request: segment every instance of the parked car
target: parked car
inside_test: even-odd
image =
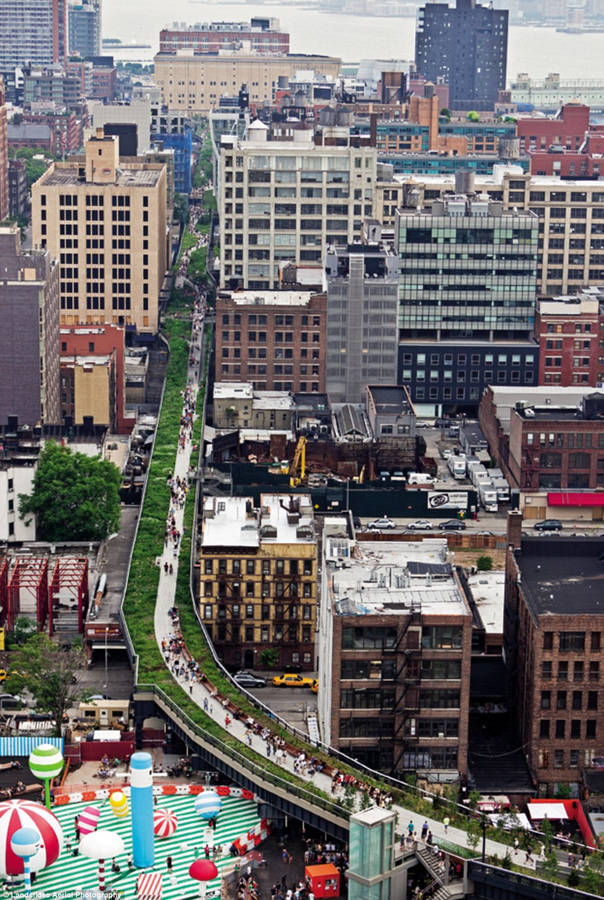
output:
[[[430,530],[434,528],[434,524],[427,520],[417,520],[417,521],[410,523],[406,526],[408,530],[414,531],[415,530]]]
[[[535,523],[533,527],[538,531],[558,531],[562,530],[562,524],[560,520],[556,519],[547,519],[540,522]]]
[[[443,460],[448,460],[450,456],[451,456],[453,451],[451,449],[446,448],[442,449],[441,448],[440,454]]]
[[[285,673],[285,674],[273,677],[272,682],[273,686],[294,687],[307,687],[312,688],[314,679],[293,673]]]
[[[369,523],[367,527],[370,530],[377,530],[392,529],[396,528],[396,524],[392,520],[387,517],[382,517],[384,518],[379,518]]]
[[[248,672],[239,672],[234,676],[234,680],[239,686],[247,688],[260,688],[266,686],[266,680],[259,678]]]
[[[440,530],[453,531],[459,530],[460,531],[466,529],[466,524],[463,520],[454,519],[453,520],[449,520],[439,523],[438,527]]]

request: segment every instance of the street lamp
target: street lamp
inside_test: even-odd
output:
[[[488,825],[488,821],[484,812],[481,817],[480,824],[480,828],[482,832],[482,861],[485,862],[486,856],[486,833]]]
[[[107,688],[108,682],[107,672],[108,668],[108,638],[109,628],[107,625],[105,628],[105,635],[104,658],[104,690],[108,689]]]

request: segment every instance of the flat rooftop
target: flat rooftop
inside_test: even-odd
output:
[[[117,168],[116,173],[116,179],[108,186],[150,188],[157,184],[164,168],[159,164],[154,168],[139,168],[133,169]],[[80,176],[81,165],[72,165],[59,163],[46,175],[42,177],[42,184],[46,187],[56,187],[95,185],[97,182],[88,182]]]
[[[486,633],[499,635],[503,634],[504,609],[505,571],[492,571],[490,572],[480,572],[468,578],[468,583]]]
[[[260,497],[261,509],[254,508],[253,498],[239,497],[222,498],[216,497],[204,498],[202,544],[203,549],[216,549],[224,547],[238,547],[256,550],[264,543],[315,544],[312,501],[310,495],[291,495],[265,494]]]
[[[523,538],[521,549],[514,552],[522,577],[521,586],[530,610],[535,618],[546,614],[575,616],[585,614],[604,615],[604,537],[567,537],[550,536],[546,537]]]
[[[395,414],[399,412],[413,413],[413,409],[409,400],[408,394],[405,389],[399,386],[375,386],[371,385],[366,388],[370,393],[372,399],[377,413],[384,414]]]
[[[325,539],[329,590],[334,614],[341,616],[385,615],[407,615],[412,609],[429,615],[470,615],[470,611],[449,558],[446,539],[436,538],[413,542],[344,541],[340,536]],[[349,556],[340,556],[346,544]]]
[[[229,399],[253,399],[253,388],[251,383],[247,382],[215,382],[213,392],[213,396],[214,400],[220,399],[224,400]]]
[[[586,420],[580,407],[572,408],[566,407],[546,406],[542,407],[534,406],[529,406],[515,411],[520,417],[527,421],[573,421],[575,420],[582,421]]]

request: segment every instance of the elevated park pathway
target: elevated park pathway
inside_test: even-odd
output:
[[[202,682],[190,676],[186,663],[191,657],[185,646],[179,656],[162,651],[162,657],[172,678],[202,711],[223,729],[240,742],[242,749],[250,747],[261,755],[266,755],[266,742],[258,735],[251,735],[246,718],[233,718],[231,703],[220,696],[210,683]],[[314,807],[326,830],[341,836],[345,833],[350,812],[361,807],[361,791],[353,795],[352,810],[343,806],[344,788],[338,788],[336,795],[332,795],[332,780],[330,774],[316,772],[312,776],[294,771],[295,755],[287,750],[279,760],[272,753],[270,761],[281,766],[285,777],[278,786],[272,779],[273,787],[287,793],[291,792],[294,781],[306,783],[312,788],[302,799]],[[182,640],[180,631],[171,614],[176,602],[177,575],[182,541],[175,548],[173,540],[169,540],[159,561],[160,575],[154,614],[154,634],[161,651],[175,638]],[[454,852],[455,848],[472,849],[465,831],[452,825],[447,828],[441,821],[396,804],[392,807],[398,815],[398,830],[407,835],[409,822],[413,822],[415,835],[418,839],[423,825],[426,820],[436,845]],[[192,393],[197,396],[204,366],[203,327],[197,327],[192,333],[186,382]],[[192,431],[188,431],[174,456],[173,477],[186,482],[190,469],[194,442]],[[178,710],[170,699],[152,687],[139,684],[136,691],[139,699],[152,692],[157,706],[172,719],[178,718]],[[235,769],[253,780],[259,773],[262,780],[268,773],[251,764],[243,752],[232,760]],[[487,855],[502,858],[510,851],[510,846],[488,838],[486,842]],[[184,526],[184,507],[172,505],[176,530],[182,534]],[[317,750],[310,745],[305,750],[307,759]],[[203,731],[195,730],[197,739],[203,739]],[[339,768],[339,760],[333,759],[332,769]],[[358,779],[364,782],[366,775],[358,771]],[[316,788],[323,794],[323,798],[316,797]],[[182,714],[183,724],[191,717]],[[534,868],[534,862],[527,865]],[[215,739],[212,746],[216,749]]]

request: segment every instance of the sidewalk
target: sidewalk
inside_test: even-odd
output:
[[[267,755],[268,743],[259,735],[251,733],[246,722],[231,717],[203,683],[199,683],[187,667],[185,656],[178,652],[162,655],[174,679],[210,717],[242,743],[246,744],[262,755]],[[170,615],[170,610],[174,606],[180,544],[169,540],[162,555],[160,575],[154,620],[155,635],[159,646],[181,636]],[[419,835],[426,820],[435,845],[445,841],[471,850],[465,831],[451,826],[447,829],[439,820],[418,815],[400,806],[392,806],[398,817],[397,832],[407,834],[409,822],[413,822],[415,834]],[[318,772],[311,776],[294,771],[294,759],[286,752],[281,756],[271,752],[270,759],[301,779],[312,783],[337,802],[344,794],[343,788],[339,788],[333,794],[331,776]],[[203,330],[203,312],[194,320],[189,367],[187,375],[188,384],[196,397],[199,384]],[[177,451],[172,477],[187,480],[192,450],[192,427],[186,433]],[[510,846],[489,839],[485,842],[487,855],[497,855],[501,858],[510,852],[515,862],[523,862],[524,853],[519,850],[515,856]],[[177,506],[174,510],[175,529],[182,534],[184,509]],[[173,566],[173,574],[164,572],[164,563]],[[535,869],[535,863],[532,859],[525,867]],[[360,791],[356,800],[356,808],[360,808]],[[481,851],[482,840],[476,852]],[[192,363],[192,357],[198,362]]]

